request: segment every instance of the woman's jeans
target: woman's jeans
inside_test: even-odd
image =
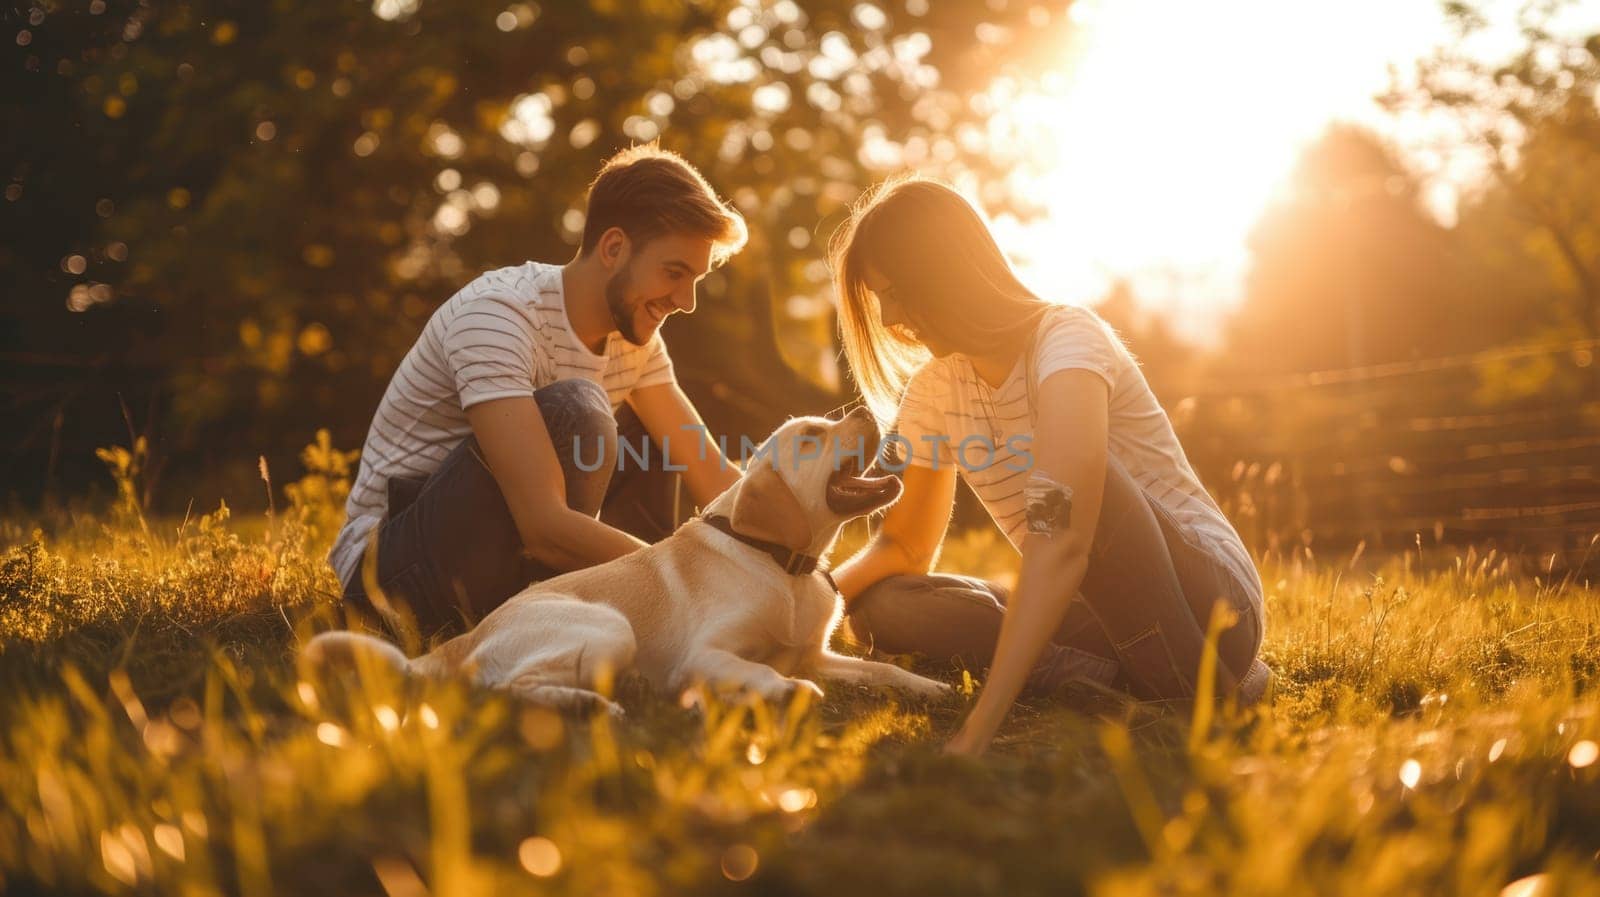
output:
[[[1030,691],[1050,691],[1073,679],[1124,687],[1144,699],[1192,699],[1213,605],[1220,602],[1235,612],[1238,621],[1222,633],[1216,650],[1225,670],[1218,683],[1237,681],[1240,703],[1253,703],[1265,689],[1271,671],[1255,659],[1262,640],[1263,614],[1256,591],[1244,586],[1161,506],[1148,498],[1120,462],[1110,458],[1100,516],[1091,547],[1087,573],[1028,684]],[[1004,587],[978,579],[947,574],[890,576],[864,591],[849,609],[850,626],[857,637],[888,653],[917,653],[932,658],[957,660],[970,669],[986,669],[992,661],[1008,595]]]
[[[467,437],[426,480],[390,480],[388,514],[376,531],[376,581],[389,605],[407,607],[423,639],[469,626],[531,583],[558,573],[525,556],[523,543],[500,488],[486,464],[475,437]],[[563,472],[568,506],[653,543],[676,528],[675,477],[660,462],[660,444],[652,443],[644,468],[633,460],[649,435],[627,405],[614,416],[606,392],[593,381],[570,379],[539,389],[534,393]],[[368,612],[375,611],[361,572],[345,587],[344,600]],[[617,471],[618,439],[626,439],[633,448],[625,469]]]

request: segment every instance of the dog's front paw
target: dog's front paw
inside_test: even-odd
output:
[[[621,723],[628,719],[626,711],[620,704],[606,697],[596,695],[591,699],[585,699],[575,703],[568,710],[583,719],[593,722],[603,718],[613,723]]]
[[[915,679],[905,684],[905,689],[915,696],[932,699],[942,698],[953,694],[955,690],[951,685],[938,681],[917,676]]]
[[[572,695],[560,704],[562,710],[581,717],[590,718],[604,716],[614,721],[620,721],[627,716],[623,707],[614,701],[599,694],[585,691],[574,690]]]
[[[792,681],[797,685],[796,691],[804,691],[808,692],[810,697],[818,700],[824,696],[824,692],[815,682],[805,679],[796,679]]]
[[[763,697],[772,703],[786,705],[794,701],[803,693],[811,700],[823,698],[823,691],[816,683],[806,679],[786,679],[774,685],[763,690]]]

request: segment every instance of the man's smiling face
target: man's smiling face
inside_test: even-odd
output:
[[[692,312],[696,305],[696,285],[710,269],[713,241],[708,238],[678,234],[668,234],[650,240],[642,245],[632,245],[624,262],[606,283],[606,302],[616,328],[627,341],[635,345],[645,345],[651,340],[669,315],[676,312]]]

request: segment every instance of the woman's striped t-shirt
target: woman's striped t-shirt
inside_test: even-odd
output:
[[[1260,578],[1241,538],[1195,474],[1169,421],[1131,353],[1104,320],[1089,309],[1062,305],[1045,317],[1035,338],[1034,394],[1049,375],[1067,369],[1088,369],[1109,385],[1109,451],[1129,472],[1148,497],[1166,509],[1197,543],[1209,547],[1246,588],[1261,596]],[[999,388],[988,387],[963,355],[955,354],[928,361],[910,380],[898,412],[896,430],[910,447],[908,463],[926,467],[956,467],[1010,542],[1020,551],[1027,530],[1023,492],[1032,452],[1032,419],[1022,357]]]
[[[532,395],[534,391],[562,379],[580,378],[594,381],[606,390],[615,409],[634,389],[674,382],[674,370],[659,332],[644,346],[634,346],[612,331],[601,354],[592,352],[575,337],[566,313],[560,266],[532,262],[488,272],[466,285],[435,312],[395,372],[375,413],[361,455],[359,470],[347,503],[347,520],[331,551],[330,562],[346,584],[358,570],[368,534],[385,516],[390,477],[426,478],[471,431],[465,409],[492,399]]]

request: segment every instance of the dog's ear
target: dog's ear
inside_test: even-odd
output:
[[[757,458],[739,483],[730,519],[733,527],[737,532],[780,544],[794,550],[803,550],[809,546],[814,536],[806,510],[771,462]]]

